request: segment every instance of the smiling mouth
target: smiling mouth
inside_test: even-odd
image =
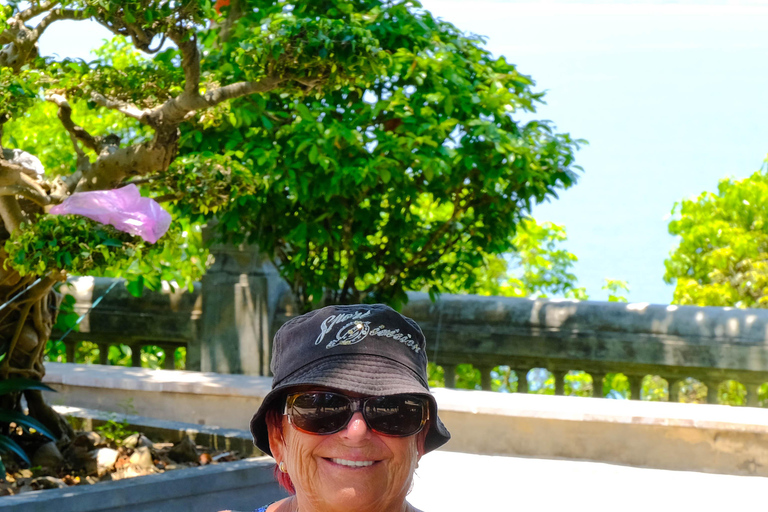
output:
[[[336,464],[348,467],[368,467],[374,464],[377,461],[353,461],[344,459],[336,458],[327,459]]]

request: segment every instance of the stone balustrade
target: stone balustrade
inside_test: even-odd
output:
[[[555,394],[564,394],[566,374],[573,369],[588,372],[595,383],[601,383],[606,374],[619,371],[628,377],[631,398],[639,398],[643,378],[648,375],[660,376],[669,383],[669,401],[678,401],[678,382],[691,377],[707,385],[707,402],[718,403],[717,387],[724,381],[740,381],[747,390],[747,405],[758,406],[758,387],[768,381],[768,311],[727,308],[522,299],[465,295],[444,295],[434,303],[424,293],[411,293],[402,313],[416,320],[425,332],[429,359],[443,367],[446,387],[455,387],[456,365],[470,363],[480,370],[482,389],[491,388],[491,370],[498,365],[507,365],[518,374],[518,392],[528,392],[527,373],[533,368],[545,368],[555,376]],[[73,360],[75,341],[88,340],[100,345],[100,363],[107,363],[107,346],[123,342],[133,348],[133,366],[140,366],[139,347],[154,344],[168,351],[189,346],[187,369],[222,371],[215,361],[224,361],[229,373],[266,374],[263,363],[268,357],[269,345],[261,338],[253,342],[259,346],[258,369],[230,361],[234,356],[248,354],[248,348],[219,344],[215,335],[202,340],[201,332],[206,332],[202,287],[197,284],[193,290],[146,292],[140,300],[130,296],[122,286],[115,287],[82,321],[80,331],[66,336],[68,362]],[[259,309],[258,332],[273,332],[295,313],[284,289],[271,284],[275,276],[259,276],[272,294]],[[112,280],[100,278],[75,278],[68,289],[76,296],[76,311],[84,313],[108,288]],[[173,358],[166,357],[165,368],[173,368]],[[241,290],[252,291],[230,279]],[[250,301],[239,299],[239,303],[248,305]],[[254,339],[252,331],[245,339]]]

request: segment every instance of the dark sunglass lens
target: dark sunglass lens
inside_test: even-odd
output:
[[[417,433],[422,427],[425,417],[426,401],[422,397],[407,395],[388,395],[390,396],[375,397],[370,399],[366,402],[365,415],[371,429],[386,435],[399,436],[407,436]]]
[[[295,397],[292,404],[292,421],[299,429],[318,434],[332,433],[337,431],[345,426],[351,415],[350,401],[345,397],[334,393],[314,392],[301,394]]]

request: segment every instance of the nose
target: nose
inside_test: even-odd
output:
[[[356,411],[353,415],[344,431],[345,437],[346,437],[352,440],[361,440],[367,438],[371,432],[367,425],[361,412]]]

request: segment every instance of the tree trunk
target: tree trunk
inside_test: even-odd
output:
[[[0,355],[5,355],[0,366],[0,380],[10,379],[20,377],[38,380],[42,380],[45,370],[43,362],[46,345],[56,318],[61,296],[52,288],[57,281],[48,275],[39,279],[35,276],[21,276],[13,270],[4,268],[5,258],[0,261],[0,304],[7,304],[0,312]],[[57,438],[60,446],[67,444],[74,436],[73,430],[66,420],[46,403],[41,392],[36,389],[24,392],[30,416],[42,422]],[[4,396],[0,408],[19,409],[21,393],[13,393]]]

